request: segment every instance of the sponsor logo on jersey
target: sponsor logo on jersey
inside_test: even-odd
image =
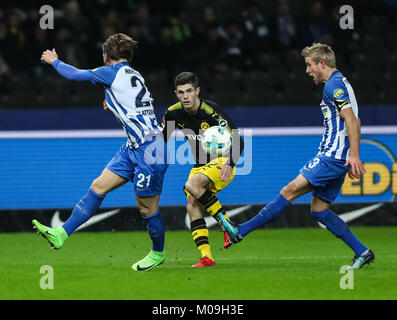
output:
[[[194,140],[198,140],[201,141],[202,139],[202,135],[190,134],[185,135],[189,138],[188,139]]]
[[[333,92],[333,97],[337,99],[338,98],[345,92],[340,88],[337,89],[336,88]]]

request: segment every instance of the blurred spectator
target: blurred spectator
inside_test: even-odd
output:
[[[139,71],[144,73],[144,74],[156,71],[156,67],[153,65],[153,61],[159,57],[155,55],[156,51],[154,45],[147,40],[144,36],[142,30],[138,24],[133,23],[128,26],[127,30],[127,34],[131,36],[134,40],[138,41],[138,46],[133,58],[132,65],[135,68]]]
[[[10,71],[8,66],[0,54],[0,94],[8,93],[10,90],[7,79],[8,78],[11,76]]]
[[[338,41],[335,41],[333,46],[335,51],[340,53],[342,55],[347,59],[351,56],[355,56],[360,50],[360,41],[361,39],[358,24],[358,19],[356,19],[354,29],[340,29],[340,20],[343,15],[339,12],[341,5],[339,4],[334,6],[331,17],[332,19],[332,33],[334,37]]]
[[[207,38],[201,43],[200,47],[201,65],[204,67],[201,69],[207,69],[212,73],[222,73],[226,72],[230,70],[230,66],[227,61],[228,51],[228,45],[225,39],[221,37],[218,33],[217,28],[213,27],[207,31]]]
[[[291,8],[289,2],[286,0],[279,0],[276,10],[275,22],[276,38],[277,47],[278,47],[280,51],[292,51],[295,53],[300,49],[301,45],[301,41],[300,37],[298,24],[295,17],[291,14]]]
[[[329,24],[324,11],[323,4],[321,1],[315,0],[317,1],[313,1],[309,7],[309,14],[304,23],[303,24],[303,32],[305,44],[311,44],[314,42],[319,42],[326,43],[332,45],[333,38],[331,32],[331,28]]]
[[[255,49],[263,51],[265,49],[269,49],[271,45],[271,36],[269,27],[266,23],[265,19],[263,15],[260,11],[258,5],[254,2],[250,2],[242,12],[243,28],[246,39],[250,42],[252,46],[255,46]]]
[[[21,57],[24,57],[26,51],[24,51],[25,47],[25,40],[26,40],[21,23],[21,16],[19,10],[14,10],[9,13],[6,29],[4,35],[5,39],[4,44],[1,49],[2,51],[3,57],[9,66],[13,71],[17,71],[22,69],[24,65],[21,65]]]
[[[55,43],[54,48],[56,48],[58,54],[61,59],[70,64],[77,67],[81,67],[81,60],[78,59],[79,55],[79,51],[81,51],[80,47],[75,45],[72,32],[68,29],[64,27],[60,27],[62,28],[56,29],[56,39]]]
[[[175,70],[179,61],[179,52],[177,44],[174,39],[171,26],[165,24],[160,30],[159,38],[158,42],[156,46],[156,53],[157,59],[153,62],[159,69],[166,70],[170,78],[176,73]]]
[[[337,53],[338,61],[350,65],[351,60],[365,52],[376,58],[380,50],[387,51],[385,61],[390,53],[397,52],[397,5],[395,0],[360,1],[360,6],[354,5],[355,21],[353,30],[342,30],[339,26],[339,8],[344,1],[333,2],[317,0],[294,1],[288,0],[274,0],[264,1],[246,0],[224,1],[174,0],[170,2],[154,0],[126,0],[122,1],[100,0],[69,0],[65,1],[47,0],[46,4],[53,5],[55,14],[55,30],[43,30],[39,28],[41,2],[37,0],[22,1],[12,0],[1,0],[0,17],[0,93],[8,92],[7,85],[16,79],[31,77],[26,84],[29,88],[33,85],[46,85],[40,80],[43,75],[49,77],[56,76],[51,68],[44,67],[40,62],[40,56],[43,50],[56,48],[60,58],[80,68],[92,68],[103,64],[102,46],[107,37],[117,32],[127,33],[139,42],[132,65],[139,71],[155,75],[161,70],[167,72],[171,84],[176,72],[187,70],[207,75],[207,79],[216,73],[240,74],[244,72],[270,66],[277,69],[277,62],[288,52],[302,61],[298,53],[302,47],[317,41],[331,44]]]
[[[49,32],[37,26],[33,29],[33,33],[29,39],[27,46],[27,50],[29,51],[29,55],[26,56],[25,64],[29,74],[33,78],[32,80],[34,81],[41,77],[48,68],[42,64],[40,60],[42,52],[47,49],[52,50],[54,47],[52,42],[48,37]],[[58,50],[63,48],[57,48]]]
[[[226,45],[226,61],[228,65],[232,68],[236,69],[240,69],[244,66],[245,58],[244,43],[243,34],[240,27],[238,23],[234,21],[228,21],[224,27],[222,26],[218,31],[221,37],[225,39]]]
[[[143,3],[142,3],[137,6],[134,16],[133,14],[133,22],[138,25],[141,31],[142,35],[149,43],[152,43],[156,41],[155,31],[157,28],[157,23],[155,19],[152,19],[150,11],[148,6]]]
[[[124,25],[122,21],[123,21],[116,10],[112,9],[111,10],[110,9],[102,20],[102,25],[104,26],[113,28],[116,32],[120,32],[124,29]]]
[[[241,20],[242,18],[242,27],[245,45],[244,48],[244,63],[246,67],[255,67],[260,65],[259,61],[262,54],[271,50],[272,42],[271,30],[259,8],[256,2],[250,1],[246,6],[242,13]]]
[[[199,41],[206,38],[209,30],[215,28],[215,29],[219,28],[220,24],[221,24],[219,19],[218,19],[216,15],[216,11],[214,7],[210,5],[206,5],[202,10],[202,14],[199,18],[196,24],[196,30],[198,34],[198,37]]]
[[[187,41],[192,39],[192,29],[189,23],[189,20],[188,15],[186,11],[180,11],[177,16],[174,16],[170,18],[170,23],[172,27],[172,31],[174,39],[178,42],[186,42],[187,44]]]
[[[84,49],[90,46],[91,32],[91,25],[90,23],[81,12],[79,2],[76,0],[70,0],[66,5],[64,10],[64,14],[61,21],[60,25],[62,28],[62,34],[67,42],[66,47],[72,52],[63,52],[68,55],[71,63],[74,61],[76,62],[75,66],[86,66],[88,62],[87,60],[88,58]],[[61,45],[60,41],[57,42]]]

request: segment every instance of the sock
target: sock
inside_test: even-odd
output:
[[[219,213],[223,213],[227,219],[229,219],[225,212],[224,208],[223,207],[214,193],[209,190],[206,190],[202,196],[198,199],[197,199],[201,205],[205,208],[206,212],[213,216],[219,223],[220,221],[218,214]]]
[[[158,251],[162,252],[164,250],[165,236],[165,225],[159,210],[158,211],[150,216],[144,217],[142,218],[147,221],[147,230],[150,237],[153,243],[152,248],[153,251]]]
[[[102,203],[104,196],[98,194],[90,188],[87,194],[83,197],[81,199],[76,205],[73,210],[71,215],[67,221],[62,226],[68,235],[69,236],[81,225],[87,221],[88,221],[91,216],[96,212]]]
[[[207,227],[204,219],[199,219],[191,222],[191,230],[193,239],[197,247],[200,252],[202,257],[206,256],[212,260],[213,260],[209,243],[209,231]]]
[[[322,211],[316,212],[311,211],[312,216],[318,221],[327,227],[328,230],[337,237],[341,239],[354,251],[357,256],[359,256],[368,249],[368,248],[363,245],[354,235],[350,230],[347,224],[338,216],[330,210],[326,210]]]
[[[247,222],[239,225],[239,234],[244,237],[245,235],[263,225],[276,219],[289,207],[291,203],[280,194],[278,197],[269,203],[262,209],[260,211],[256,216]]]

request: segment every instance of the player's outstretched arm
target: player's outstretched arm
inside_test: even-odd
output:
[[[41,60],[44,63],[51,64],[56,60],[58,59],[58,56],[55,50],[55,48],[53,48],[52,51],[48,50],[46,50],[42,53]]]
[[[88,70],[81,70],[65,63],[58,59],[58,56],[54,48],[52,51],[48,50],[44,51],[41,57],[41,62],[52,65],[57,71],[61,75],[66,78],[70,80],[81,81],[87,81],[91,80],[90,74],[89,74]]]
[[[365,168],[359,157],[360,136],[361,134],[360,122],[353,113],[352,108],[348,108],[340,111],[340,115],[345,121],[348,133],[350,145],[351,156],[349,160],[347,160],[345,166],[351,165],[348,174],[351,179],[360,179],[362,174],[366,172]]]

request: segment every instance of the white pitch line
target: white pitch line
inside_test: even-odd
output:
[[[262,257],[254,256],[245,256],[244,259],[249,260],[300,260],[321,259],[333,259],[346,258],[350,258],[353,256],[351,255],[342,255],[340,256],[297,256],[299,257],[293,256],[288,256],[276,257],[266,256]],[[217,257],[216,260],[229,261],[236,260],[236,258],[228,257]],[[170,258],[169,261],[188,261],[191,259],[179,258]],[[389,254],[391,255],[376,255],[376,258],[393,257],[397,256],[397,255],[393,254]]]
[[[0,131],[0,139],[45,139],[68,138],[125,138],[125,132],[120,129],[79,129],[77,130],[22,130]],[[247,128],[239,128],[241,136],[288,136],[292,135],[296,136],[315,135],[321,135],[325,132],[323,127],[255,127]],[[362,134],[397,134],[397,126],[364,126],[360,129]],[[182,131],[177,130],[173,132],[172,136],[183,137]]]

